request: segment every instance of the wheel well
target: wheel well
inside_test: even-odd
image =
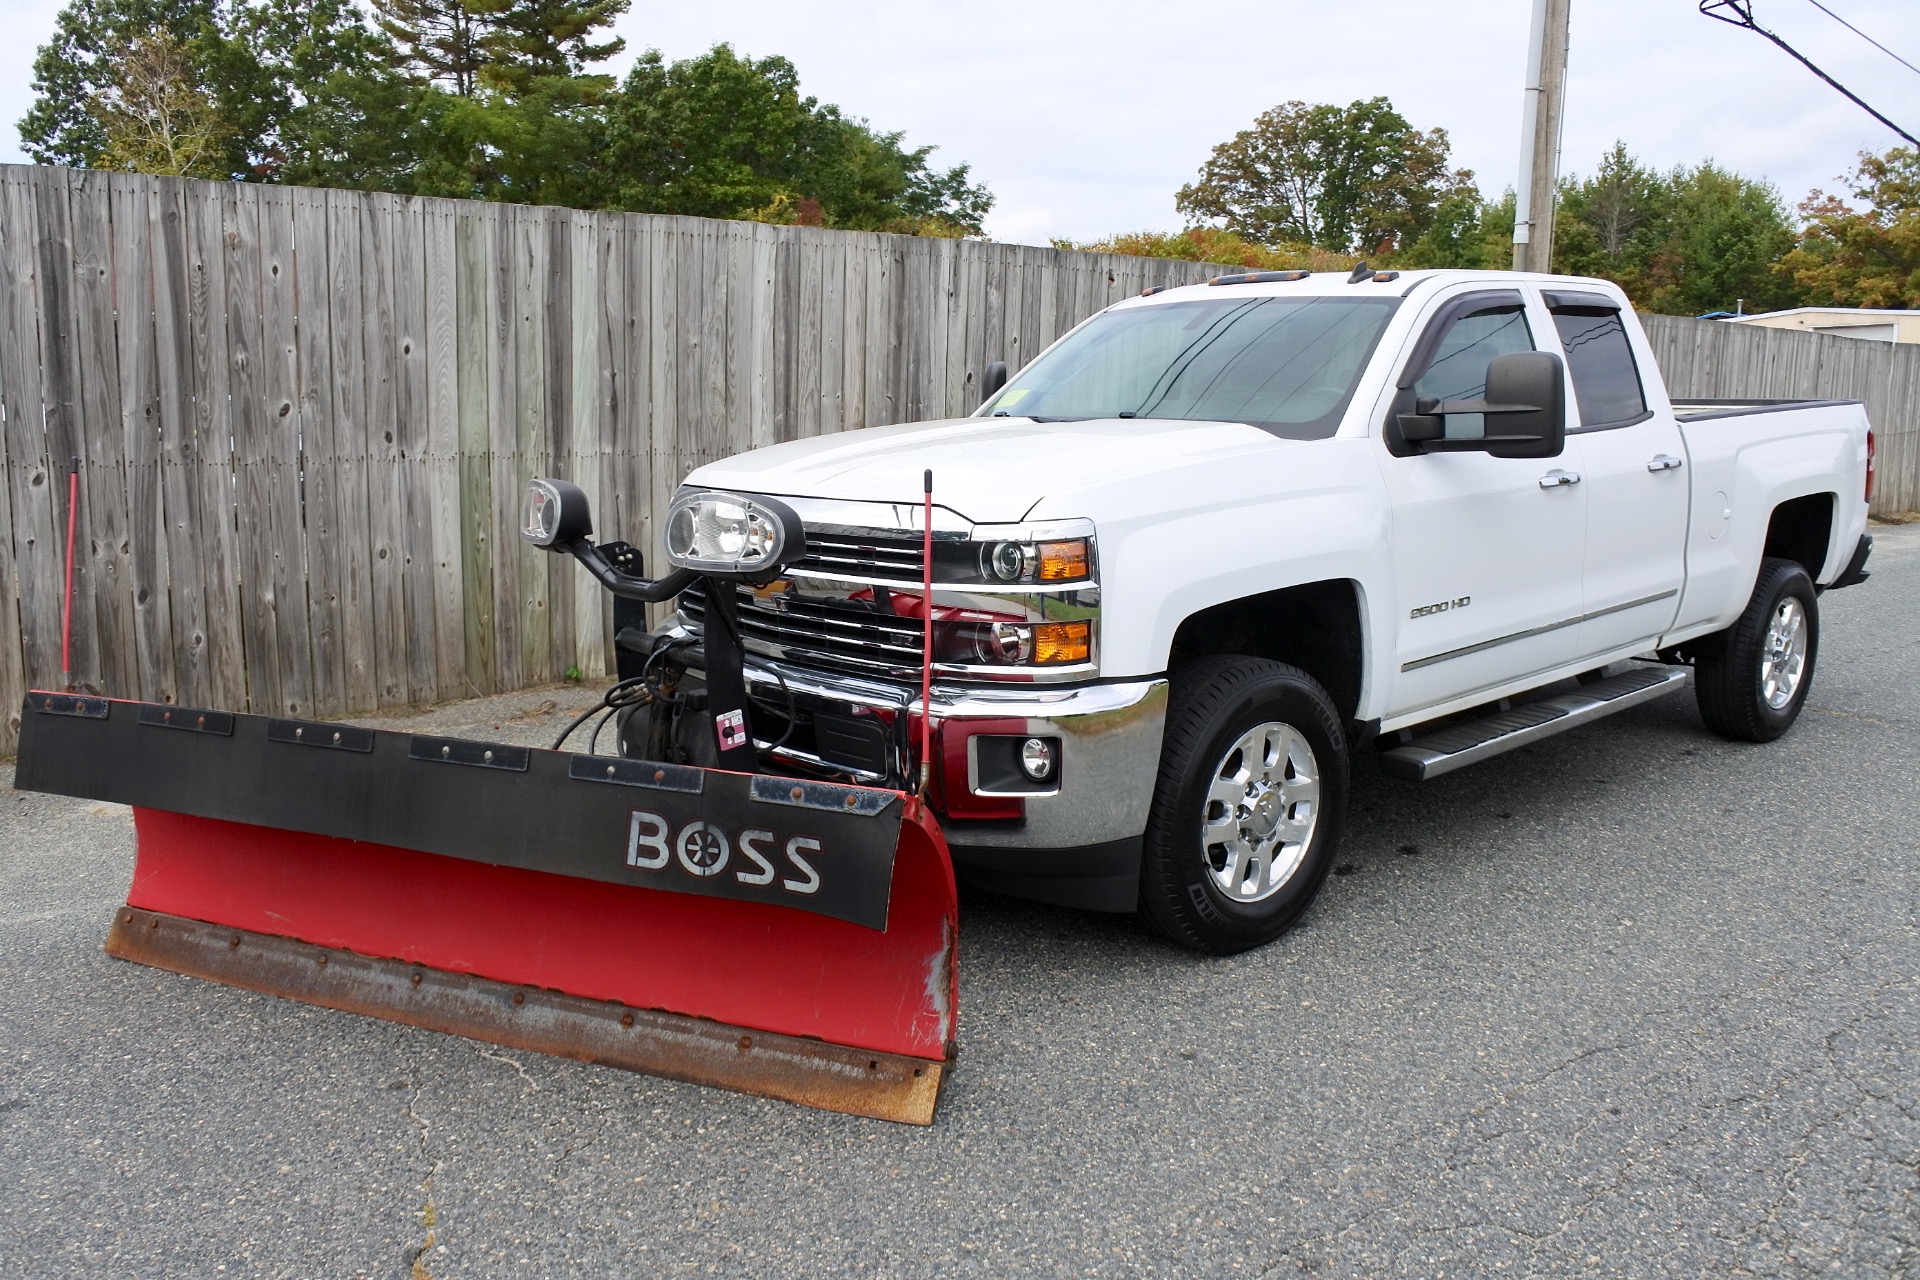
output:
[[[1827,558],[1831,537],[1835,506],[1834,494],[1813,494],[1783,502],[1772,512],[1763,555],[1794,560],[1803,566],[1810,577],[1817,581]]]
[[[1297,586],[1218,604],[1187,617],[1176,632],[1169,659],[1170,667],[1194,658],[1217,654],[1238,654],[1286,662],[1307,672],[1325,688],[1344,718],[1352,720],[1358,707],[1364,670],[1358,588],[1346,579]]]

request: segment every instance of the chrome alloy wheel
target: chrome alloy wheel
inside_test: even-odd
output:
[[[1790,595],[1781,600],[1773,614],[1763,641],[1759,675],[1761,695],[1769,707],[1776,711],[1783,710],[1791,703],[1799,688],[1805,671],[1808,651],[1808,629],[1806,611],[1800,599]]]
[[[1201,842],[1215,886],[1231,900],[1243,903],[1256,903],[1272,895],[1294,875],[1305,857],[1318,818],[1321,783],[1315,754],[1302,733],[1286,723],[1268,722],[1249,729],[1223,754],[1209,786],[1202,818]]]

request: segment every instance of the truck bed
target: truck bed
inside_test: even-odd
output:
[[[1691,398],[1673,400],[1672,405],[1676,417],[1683,422],[1687,422],[1798,409],[1841,406],[1862,403],[1854,400],[1813,400],[1753,398],[1731,399]]]

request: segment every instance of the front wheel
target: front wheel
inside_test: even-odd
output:
[[[1140,903],[1142,918],[1168,938],[1199,951],[1227,955],[1271,942],[1290,927],[1312,901],[1330,868],[1344,819],[1348,782],[1347,754],[1340,718],[1326,691],[1302,670],[1274,661],[1242,657],[1208,657],[1177,671],[1157,784],[1144,843]]]
[[[1798,562],[1777,558],[1763,560],[1755,590],[1740,618],[1724,634],[1721,654],[1696,658],[1695,669],[1696,698],[1703,720],[1714,733],[1733,741],[1769,742],[1780,737],[1796,720],[1810,688],[1818,647],[1817,599],[1812,579]]]

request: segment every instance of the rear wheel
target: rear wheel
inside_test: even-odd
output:
[[[1817,599],[1812,579],[1798,562],[1776,558],[1764,559],[1755,590],[1740,618],[1724,634],[1723,653],[1695,659],[1695,694],[1704,721],[1712,731],[1730,740],[1761,742],[1776,740],[1794,723],[1804,703],[1812,678],[1818,647]]]
[[[1284,933],[1310,904],[1331,865],[1344,817],[1349,770],[1340,718],[1326,691],[1302,670],[1265,659],[1211,656],[1191,663],[1176,674],[1160,770],[1144,844],[1140,912],[1149,925],[1178,943],[1213,954],[1229,954],[1264,944]]]

